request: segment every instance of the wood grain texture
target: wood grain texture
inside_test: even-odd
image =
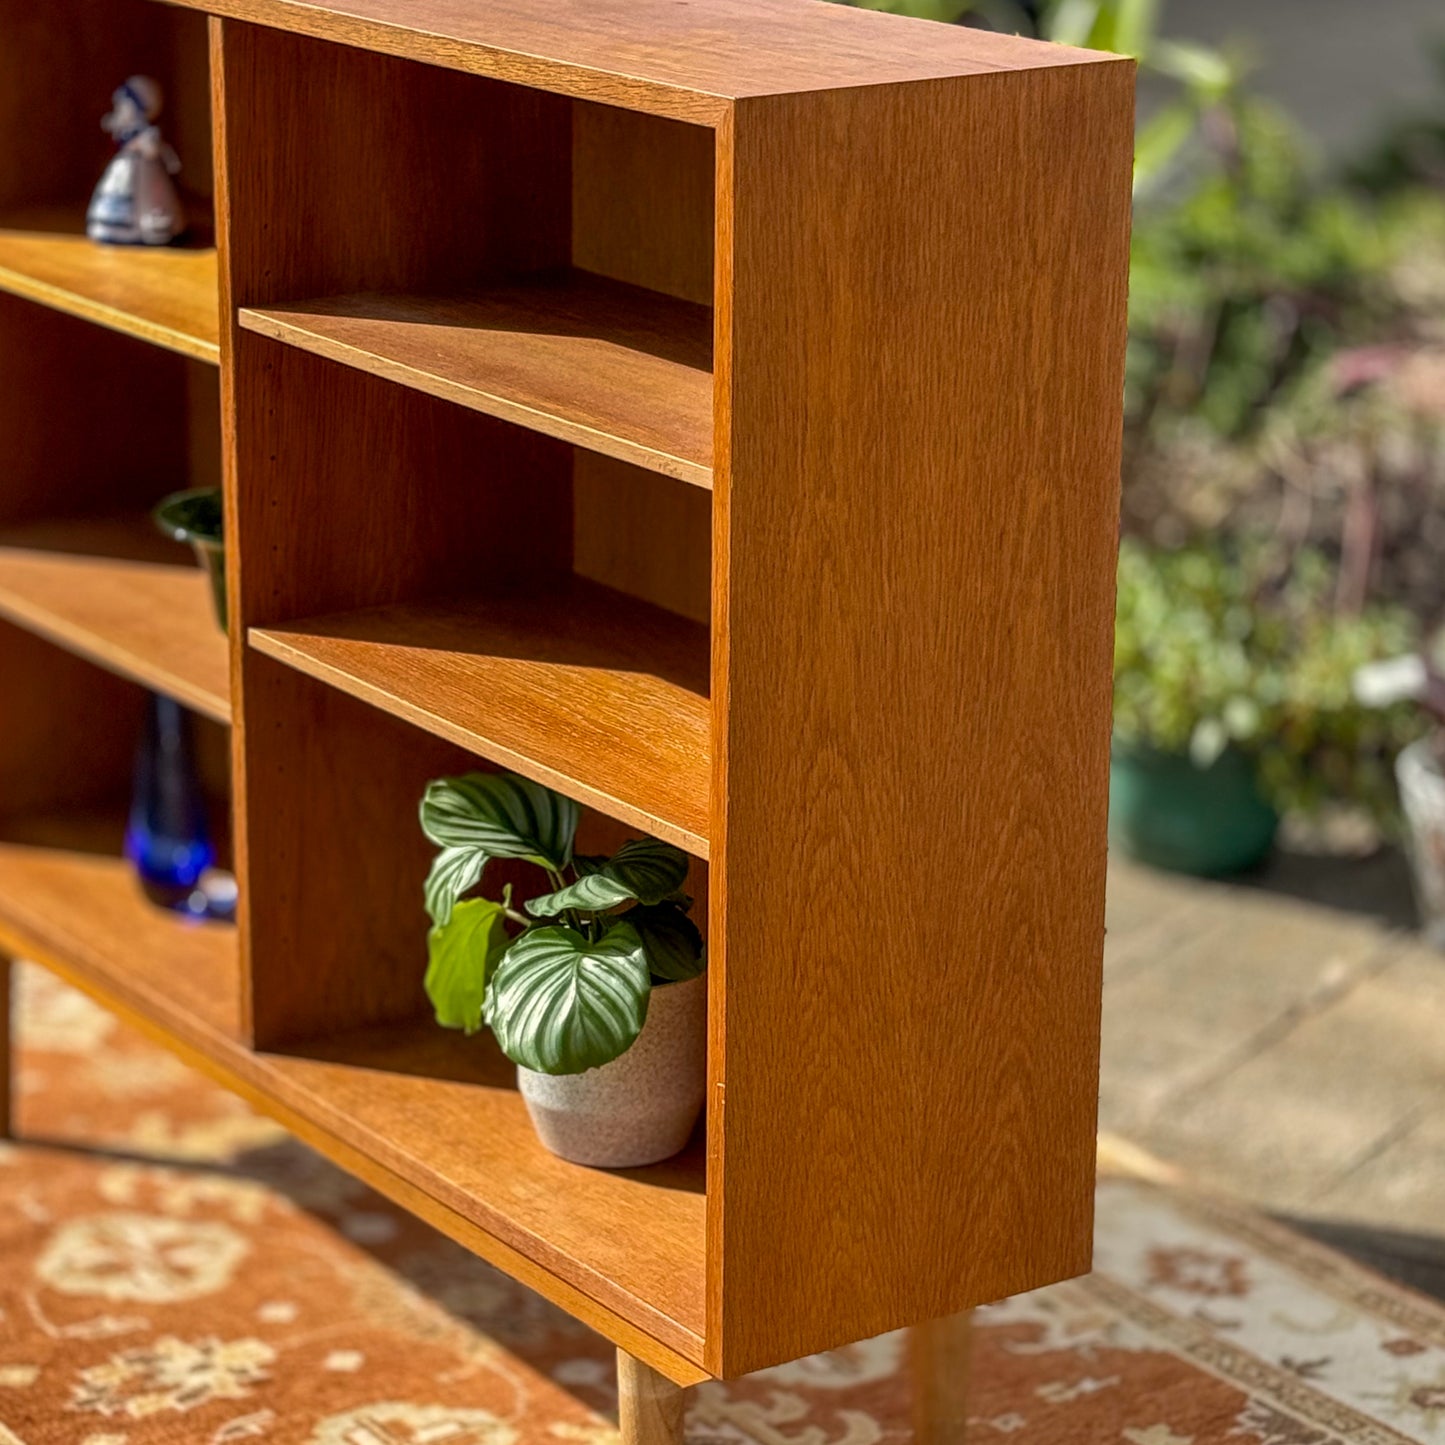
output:
[[[228,302],[237,307],[268,307],[308,297],[369,293],[447,293],[473,289],[494,280],[567,266],[570,252],[570,104],[555,96],[324,43],[256,25],[220,24],[212,54],[219,153],[224,157]]]
[[[970,1390],[972,1323],[971,1311],[916,1325],[909,1335],[910,1367],[913,1389],[912,1412],[916,1445],[964,1445],[970,1411]]]
[[[11,211],[0,216],[0,289],[208,363],[218,363],[218,284],[215,251],[207,247],[99,247],[85,236],[83,211],[43,210]]]
[[[383,1165],[416,1182],[518,1251],[680,1353],[697,1355],[703,1302],[702,1256],[704,1153],[698,1145],[662,1165],[622,1172],[585,1170],[546,1153],[537,1139],[515,1086],[515,1071],[486,1037],[467,1040],[425,1022],[300,1046],[275,1066],[298,1096],[309,1095],[323,1107],[311,1115],[321,1125],[351,1131]]]
[[[732,101],[750,97],[1094,63],[1100,55],[1010,36],[798,0],[713,0],[703,7],[658,0],[494,0],[483,8],[462,0],[347,0],[322,5],[312,0],[183,0],[212,13],[592,101],[710,126],[725,121]]]
[[[711,490],[679,485],[673,480],[593,453],[578,450],[573,462],[573,565],[576,573],[705,625],[711,618],[711,560],[712,504]]]
[[[686,1391],[641,1360],[619,1348],[617,1355],[619,1433],[622,1445],[681,1445],[684,1440],[684,1419],[686,1404]]]
[[[595,585],[577,582],[556,592],[527,592],[516,597],[398,605],[251,631],[251,645],[263,653],[467,749],[706,858],[710,772],[707,629]]]
[[[709,307],[713,305],[715,168],[713,130],[601,105],[576,102],[572,119],[572,264],[579,268]]]
[[[231,600],[237,625],[275,625],[339,611],[402,604],[416,597],[565,579],[570,556],[568,449],[559,443],[243,332],[236,354],[232,529],[238,573]],[[237,855],[242,874],[242,933],[256,1043],[268,1045],[323,1030],[414,1015],[420,1003],[418,953],[425,939],[419,891],[427,857],[414,812],[427,778],[472,765],[466,754],[247,650],[242,659],[237,791],[245,801],[237,822]],[[332,853],[336,839],[372,833],[395,841],[352,862],[318,869],[310,861]],[[354,968],[358,949],[372,959],[363,977]],[[295,957],[312,959],[305,973],[294,969]],[[351,489],[364,477],[364,505]]]
[[[167,492],[190,484],[189,444],[185,419],[191,370],[201,368],[215,385],[215,370],[174,354],[0,292],[0,526],[62,516],[149,506]]]
[[[40,961],[283,1123],[329,1157],[667,1374],[683,1383],[700,1379],[702,1155],[698,1148],[663,1166],[619,1173],[580,1169],[545,1153],[535,1138],[505,1062],[487,1044],[419,1025],[335,1038],[289,1054],[256,1054],[236,1043],[239,971],[234,930],[180,920],[146,905],[123,862],[88,850],[116,828],[96,830],[87,820],[35,820],[28,830],[32,845],[0,840],[0,949]]]
[[[166,541],[146,515],[66,519],[0,530],[0,615],[121,675],[149,686],[220,722],[230,722],[229,663],[226,639],[215,618],[206,575],[195,565],[190,549]]]
[[[1097,1076],[1114,577],[1132,129],[1132,64],[1120,63],[741,103],[722,150],[719,452],[715,493],[714,748],[708,1367],[728,1376],[1054,1281],[1089,1267]],[[830,926],[796,900],[799,859],[847,908]]]
[[[715,136],[712,130],[579,101],[573,111],[572,186],[572,258],[575,266],[712,308],[713,297]],[[706,493],[580,448],[573,457],[574,567],[577,573],[698,621],[710,619],[711,501]],[[704,434],[711,462],[712,420],[709,414]],[[711,335],[706,349],[710,368]]]
[[[128,797],[143,697],[141,690],[7,621],[0,620],[0,677],[3,681],[3,704],[0,708],[0,828],[10,816],[41,809],[124,801]]]
[[[575,272],[566,275],[464,296],[360,295],[241,311],[241,326],[287,344],[545,434],[703,487],[711,486],[712,427],[711,310],[648,291]]]
[[[160,310],[20,267],[30,301],[0,293],[0,527],[142,507],[225,459],[241,930],[193,936],[143,907],[122,863],[24,815],[123,802],[142,690],[0,619],[0,675],[23,683],[0,716],[0,949],[37,955],[383,1191],[539,1290],[677,1383],[760,1367],[1062,1277],[1088,1265],[1130,135],[1129,66],[1104,57],[804,0],[488,0],[207,0],[216,145],[222,408]],[[419,794],[429,777],[508,762],[591,800],[590,836],[641,826],[693,848],[712,957],[707,1143],[652,1171],[580,1171],[542,1152],[494,1051],[440,1032],[426,1019]],[[176,77],[179,134],[202,133],[201,9],[112,0],[0,0],[0,135],[27,129],[0,149],[0,208],[81,207],[109,145],[67,140],[47,171],[42,143],[126,53],[128,20]],[[101,635],[92,654],[151,684],[162,665],[151,642]],[[675,1438],[674,1394],[659,1388],[628,1430]],[[844,902],[834,927],[797,903],[800,869]],[[612,278],[560,290],[537,279],[572,267]],[[146,594],[138,580],[106,614],[108,629]],[[33,69],[60,97],[34,112]],[[639,1369],[629,1410],[658,1382]],[[567,581],[598,577],[634,600]]]

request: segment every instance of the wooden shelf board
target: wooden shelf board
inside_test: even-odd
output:
[[[333,686],[706,859],[710,776],[709,644],[707,628],[603,587],[574,578],[571,585],[538,595],[384,607],[250,631],[251,646]]]
[[[562,12],[533,0],[490,0],[485,7],[427,0],[221,0],[180,0],[190,8],[705,125],[720,124],[734,101],[755,96],[1109,61],[1117,57],[1023,38],[838,6],[826,8],[812,0],[716,0],[705,6],[666,0],[600,0]]]
[[[0,615],[112,670],[170,696],[211,718],[228,723],[231,717],[228,646],[215,618],[207,579],[188,549],[163,538],[146,515],[63,519],[0,530]]]
[[[68,210],[38,209],[0,213],[0,289],[211,364],[219,364],[219,301],[216,251],[211,246],[135,247],[101,246],[84,235],[83,213]]]
[[[0,878],[0,947],[48,966],[267,1112],[339,1163],[644,1358],[685,1381],[702,1378],[705,1164],[700,1140],[676,1160],[644,1170],[609,1172],[573,1166],[547,1153],[536,1140],[509,1067],[486,1039],[462,1039],[424,1020],[318,1042],[283,1054],[256,1054],[241,1045],[239,960],[233,928],[184,921],[146,903],[122,859],[92,850],[107,833],[88,820],[41,820],[1,827]],[[119,830],[110,828],[109,844],[118,848]]]
[[[263,335],[579,446],[700,486],[711,488],[713,443],[712,313],[709,308],[579,272],[460,297],[359,295],[240,312],[241,325]]]

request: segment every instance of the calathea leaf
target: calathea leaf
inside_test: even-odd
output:
[[[701,933],[682,907],[671,901],[653,905],[641,905],[626,912],[625,921],[637,929],[652,977],[659,980],[682,981],[698,976],[705,969],[705,951]]]
[[[522,859],[559,873],[570,861],[579,812],[577,803],[540,785],[513,774],[476,773],[436,780],[428,785],[419,809],[422,829],[428,838],[440,847],[478,849],[491,858]]]
[[[436,780],[429,784],[419,808],[423,833],[443,849],[433,864],[425,885],[425,905],[435,923],[446,924],[455,900],[478,882],[489,858],[519,858],[559,873],[570,858],[579,812],[575,802],[516,775],[475,773],[460,777]]]
[[[597,859],[573,860],[580,876],[571,886],[526,902],[528,912],[537,917],[556,917],[569,908],[597,912],[634,900],[653,905],[673,894],[687,878],[688,857],[673,845],[649,838],[629,840],[612,858],[595,867]]]
[[[442,849],[434,859],[425,884],[425,903],[427,911],[436,925],[444,926],[450,922],[456,900],[479,881],[488,855],[480,849],[469,847],[448,847]]]
[[[434,1008],[438,1023],[445,1027],[460,1028],[470,1035],[480,1029],[489,974],[508,945],[503,905],[486,899],[472,899],[454,905],[448,924],[432,928],[428,935],[429,959],[424,985]]]
[[[651,983],[640,937],[630,925],[620,921],[595,943],[568,927],[548,926],[529,930],[514,941],[494,974],[485,1015],[505,1055],[524,1067],[550,1074],[574,1074],[609,1063],[631,1048],[645,1022]]]

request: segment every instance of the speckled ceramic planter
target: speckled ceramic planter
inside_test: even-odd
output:
[[[605,1168],[637,1167],[670,1157],[686,1145],[702,1106],[705,1090],[707,981],[704,975],[690,981],[653,986],[645,1026],[632,1048],[614,1062],[578,1075],[553,1076],[518,1067],[519,1087],[541,1141],[550,1151],[576,1163]]]

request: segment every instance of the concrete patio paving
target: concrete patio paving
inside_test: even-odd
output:
[[[1281,859],[1248,884],[1179,879],[1115,859],[1109,877],[1100,1125],[1200,1180],[1311,1226],[1311,1230],[1366,1255],[1377,1249],[1406,1266],[1394,1270],[1439,1293],[1445,1282],[1445,961],[1412,929],[1407,876],[1398,854],[1364,861]]]

